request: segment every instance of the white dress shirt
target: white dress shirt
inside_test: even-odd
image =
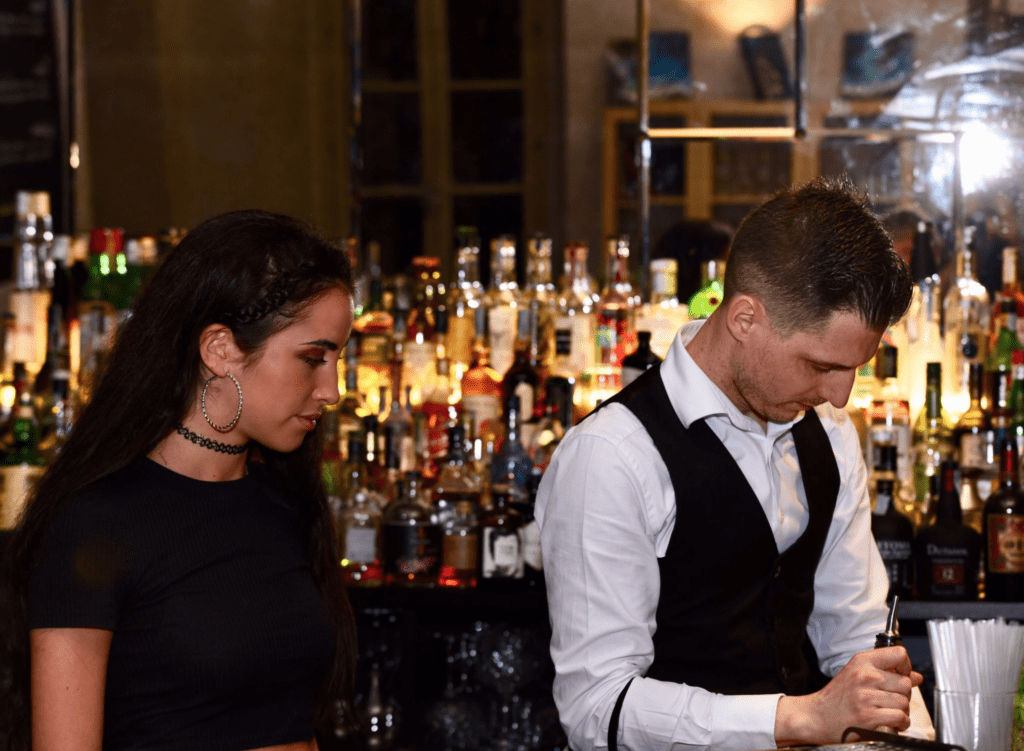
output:
[[[571,747],[577,751],[607,747],[608,724],[616,698],[629,680],[634,677],[620,714],[619,749],[714,749],[724,751],[775,748],[774,727],[779,694],[732,696],[712,693],[702,688],[641,677],[654,661],[653,636],[660,589],[658,559],[666,554],[676,519],[675,491],[665,464],[641,423],[625,406],[611,404],[567,433],[543,477],[537,497],[536,515],[541,531],[552,632],[551,652],[556,670],[554,697]],[[888,578],[870,530],[870,509],[863,456],[855,428],[844,411],[826,404],[816,409],[834,450],[841,480],[833,518],[815,577],[815,605],[806,628],[824,673],[833,677],[854,654],[873,648],[876,634],[884,631]],[[704,418],[740,467],[769,520],[780,553],[794,543],[807,526],[809,514],[789,423],[761,425],[741,412],[695,363],[685,348],[703,322],[692,322],[681,327],[660,370],[673,409],[684,427]],[[911,734],[925,738],[934,733],[918,689],[914,693]]]

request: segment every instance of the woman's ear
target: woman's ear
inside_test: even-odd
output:
[[[200,355],[206,368],[210,373],[219,377],[225,376],[228,372],[237,371],[244,360],[244,355],[239,348],[230,329],[224,324],[216,323],[208,326],[201,332],[199,344]]]

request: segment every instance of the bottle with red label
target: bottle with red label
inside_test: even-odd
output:
[[[1018,454],[1015,438],[1011,435],[1004,437],[1000,449],[1000,475],[999,488],[987,499],[983,517],[983,527],[985,538],[985,583],[986,599],[1000,602],[1024,601],[1024,492],[1020,490]]]
[[[923,600],[962,601],[978,599],[978,572],[981,555],[981,536],[973,529],[963,524],[960,496],[956,484],[957,464],[948,459],[941,465],[941,485],[933,523],[919,530],[914,545],[918,579],[917,596]]]

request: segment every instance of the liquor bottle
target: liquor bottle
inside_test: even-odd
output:
[[[694,320],[708,318],[721,303],[724,296],[724,279],[726,262],[721,259],[713,259],[701,262],[701,285],[688,301],[688,317]]]
[[[455,424],[448,428],[448,451],[440,467],[436,484],[432,491],[434,510],[438,523],[443,526],[454,516],[456,505],[463,501],[470,501],[475,507],[479,505],[481,494],[481,479],[473,469],[468,459],[466,448],[465,428],[461,425]]]
[[[628,385],[652,366],[662,362],[661,358],[651,350],[651,332],[641,329],[637,334],[638,344],[636,350],[625,357],[622,362],[621,377],[623,387]]]
[[[542,419],[526,445],[527,452],[533,463],[533,473],[540,475],[546,469],[555,451],[565,434],[565,428],[559,417],[557,403],[552,399],[549,391],[549,396]]]
[[[1022,349],[1020,341],[1016,333],[1016,304],[1011,300],[1001,300],[999,305],[1001,313],[1001,324],[998,334],[992,342],[985,363],[986,376],[988,383],[986,394],[988,398],[988,409],[993,421],[993,429],[999,431],[1003,429],[1008,430],[1010,418],[1010,394],[1013,378],[1012,353]]]
[[[514,502],[521,502],[529,496],[529,484],[532,467],[532,462],[520,439],[519,427],[521,412],[519,398],[513,395],[506,403],[506,414],[505,437],[491,464],[491,485],[503,485]]]
[[[957,422],[952,433],[953,445],[959,449],[961,471],[982,467],[985,463],[985,434],[990,428],[990,420],[988,412],[983,408],[981,398],[983,374],[983,366],[979,363],[971,363],[969,367],[969,406]]]
[[[405,472],[413,469],[413,462],[409,460],[414,454],[414,442],[411,417],[401,403],[401,392],[393,388],[391,405],[388,413],[382,424],[384,439],[383,465],[392,484]]]
[[[74,406],[71,390],[71,374],[69,370],[55,370],[53,374],[48,409],[47,421],[49,425],[49,431],[45,439],[40,438],[40,451],[47,465],[53,460],[63,447],[70,435],[74,422]]]
[[[520,414],[524,421],[529,419],[533,414],[535,404],[540,404],[542,377],[537,367],[536,340],[535,333],[536,329],[532,310],[528,308],[518,310],[518,320],[514,359],[502,381],[502,401],[507,405],[511,397],[518,397],[521,408]]]
[[[942,461],[952,455],[950,428],[943,409],[941,397],[942,369],[941,363],[927,363],[927,378],[926,399],[921,418],[915,426],[914,445],[914,487],[917,500],[917,507],[914,521],[919,523],[921,511],[924,507],[928,489],[929,478],[939,473]]]
[[[337,405],[324,405],[321,415],[320,424],[321,448],[320,464],[321,474],[326,492],[330,498],[335,498],[339,504],[345,492],[344,463],[339,428],[338,410]]]
[[[915,562],[918,578],[917,595],[919,599],[953,601],[976,600],[978,596],[978,577],[982,540],[976,531],[963,524],[960,497],[955,484],[957,465],[947,460],[942,466],[942,482],[932,524],[919,530],[914,543]]]
[[[490,285],[485,297],[491,365],[501,376],[508,370],[513,360],[516,329],[516,312],[523,306],[525,301],[517,283],[516,270],[516,249],[514,237],[508,235],[503,235],[492,240],[492,267]]]
[[[456,229],[457,244],[456,255],[456,278],[451,286],[447,308],[449,312],[447,350],[452,366],[452,375],[457,382],[461,382],[462,376],[471,365],[473,340],[475,328],[475,311],[481,306],[484,293],[479,277],[479,237],[475,227],[461,226]]]
[[[440,568],[441,544],[441,532],[430,506],[422,500],[420,492],[421,480],[419,472],[409,470],[397,484],[398,495],[384,510],[382,521],[383,556],[385,583],[400,586],[432,586],[436,583]]]
[[[1000,445],[1000,472],[999,487],[986,501],[983,519],[985,538],[985,599],[998,602],[1024,601],[1024,496],[1019,485],[1019,463],[1016,442],[1012,437],[1005,437]]]
[[[911,427],[909,403],[900,389],[898,375],[898,352],[896,348],[883,343],[877,353],[874,371],[878,382],[875,397],[868,409],[865,418],[867,425],[867,437],[865,451],[867,466],[874,467],[877,463],[875,447],[882,444],[895,445],[897,453],[897,477],[901,491],[908,490],[913,494],[913,476],[911,456]]]
[[[340,544],[341,568],[343,578],[348,585],[368,587],[379,586],[383,583],[383,570],[381,564],[381,508],[384,499],[367,485],[366,471],[361,461],[349,463],[347,482],[347,495],[338,518],[338,539]],[[365,451],[365,446],[356,438],[352,438],[348,450],[350,456],[358,456]]]
[[[1009,300],[1015,302],[1018,338],[1024,337],[1024,296],[1018,276],[1018,247],[1008,246],[1002,249],[1002,287],[996,294],[996,301]],[[1001,323],[1000,316],[993,315],[991,322],[991,332],[993,336],[997,335]]]
[[[559,310],[559,297],[552,279],[552,242],[550,237],[540,234],[535,234],[527,241],[525,303],[533,315],[536,340],[536,350],[535,357],[538,367],[546,369],[550,366],[554,357],[555,343],[555,318]]]
[[[1018,456],[1024,457],[1024,350],[1017,350],[1012,353],[1012,367],[1013,377],[1009,401],[1010,413],[1010,430],[1016,439],[1018,448]]]
[[[12,432],[11,449],[0,467],[0,530],[9,530],[14,528],[34,484],[43,473],[45,462],[38,449],[38,430],[30,392],[24,388],[20,395]]]
[[[894,502],[896,450],[894,446],[879,447],[879,464],[877,468],[875,503],[871,520],[871,529],[890,581],[888,600],[897,595],[902,599],[911,598],[913,588],[913,560],[912,551],[914,532],[912,522],[898,511]]]
[[[649,302],[641,305],[636,314],[636,328],[638,332],[643,330],[650,331],[650,348],[660,358],[664,358],[680,327],[689,320],[687,305],[679,303],[677,298],[678,262],[674,259],[663,258],[652,260],[650,264],[651,286],[651,297]]]
[[[116,320],[116,312],[109,300],[112,293],[110,283],[111,269],[116,266],[116,256],[123,250],[123,231],[119,229],[95,228],[90,233],[88,276],[82,291],[82,299],[79,304],[80,347],[78,381],[81,399],[86,403],[89,399],[93,389],[104,371],[107,355],[112,344]]]
[[[944,385],[944,393],[951,414],[958,415],[967,408],[969,401],[969,363],[985,362],[990,319],[990,299],[987,289],[978,281],[976,266],[977,258],[974,245],[974,227],[967,227],[957,231],[957,276],[943,300],[943,316],[945,324],[947,376]],[[914,258],[925,253],[918,253],[915,245]],[[928,257],[933,258],[929,248]]]
[[[563,296],[571,289],[576,289],[589,297],[592,305],[596,304],[600,297],[600,288],[593,276],[589,273],[586,262],[589,251],[589,245],[584,241],[568,241],[564,249],[563,268],[563,273],[559,279],[559,295]],[[578,264],[581,259],[583,261],[581,269]]]
[[[497,484],[492,487],[492,504],[480,516],[480,588],[505,591],[517,589],[522,586],[525,573],[521,533],[522,523],[520,515],[511,505],[512,489],[505,485]]]
[[[478,308],[475,315],[476,325],[474,341],[472,367],[464,374],[461,385],[463,410],[473,419],[473,437],[492,442],[501,434],[502,400],[502,379],[498,372],[490,366],[485,325],[487,312],[482,308]]]
[[[559,311],[555,321],[555,360],[552,365],[552,371],[564,377],[574,377],[593,366],[595,361],[595,317],[593,291],[590,286],[587,266],[588,246],[584,243],[571,243],[566,248],[566,285],[559,298]]]
[[[412,258],[413,286],[412,306],[406,317],[406,340],[404,348],[403,385],[412,387],[413,402],[419,404],[422,400],[422,395],[430,386],[435,370],[436,344],[436,317],[439,306],[443,306],[443,285],[440,281],[440,259],[436,257],[419,256]]]
[[[608,238],[607,246],[605,285],[597,305],[597,363],[619,368],[624,357],[635,345],[635,332],[633,328],[633,321],[635,310],[635,299],[629,275],[629,240],[625,235]]]
[[[441,459],[448,450],[448,427],[456,421],[462,409],[456,382],[451,377],[451,364],[447,353],[446,342],[448,338],[448,311],[440,308],[436,313],[435,329],[436,333],[434,370],[435,376],[428,390],[424,393],[422,403],[420,408],[426,419],[427,440],[429,456],[435,460]]]
[[[919,415],[924,403],[926,363],[931,362],[942,362],[954,355],[945,351],[943,338],[941,329],[942,301],[938,271],[931,248],[930,234],[925,227],[919,226],[917,234],[917,246],[913,253],[911,270],[915,285],[910,307],[903,321],[901,340],[906,343],[899,352],[904,361],[900,367],[900,380],[903,393],[908,395],[912,415]],[[966,408],[966,370],[964,370],[963,399],[957,414]],[[983,348],[984,344],[976,342],[977,346]]]
[[[442,562],[438,582],[439,586],[457,588],[476,588],[479,563],[479,527],[475,503],[468,500],[459,500],[454,507],[453,514],[442,525],[443,532],[442,545]]]
[[[345,347],[343,363],[344,367],[344,374],[342,379],[344,387],[337,406],[339,443],[342,448],[342,457],[348,460],[347,449],[349,436],[363,430],[363,418],[371,412],[358,388],[358,343],[354,338],[350,338]]]
[[[368,301],[370,276],[367,270],[360,260],[359,241],[357,237],[351,236],[343,239],[340,243],[342,249],[349,261],[352,269],[353,278],[352,293],[353,312],[354,320],[359,318],[365,310]]]
[[[391,340],[395,327],[394,317],[385,308],[383,299],[384,287],[380,273],[379,244],[371,241],[368,245],[370,279],[368,299],[365,310],[353,323],[353,337],[358,342],[357,391],[369,395],[369,406],[371,410],[378,407],[372,402],[380,387],[389,384],[389,365],[392,346]]]
[[[36,231],[35,240],[37,264],[40,283],[40,287],[50,289],[53,285],[55,268],[53,262],[53,244],[55,240],[51,210],[51,195],[46,191],[35,191],[32,198],[36,220]]]

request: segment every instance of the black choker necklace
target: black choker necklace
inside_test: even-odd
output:
[[[193,432],[179,424],[176,428],[177,433],[196,445],[222,453],[232,455],[237,455],[243,453],[247,450],[248,444],[236,445],[227,444],[205,437]]]

